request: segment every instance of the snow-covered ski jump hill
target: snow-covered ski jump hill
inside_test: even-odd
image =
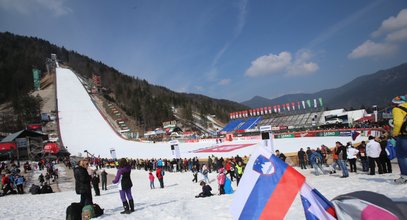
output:
[[[84,154],[85,150],[96,156],[106,157],[110,157],[110,149],[115,149],[117,157],[146,158],[174,158],[170,143],[146,143],[126,140],[119,136],[105,120],[98,110],[84,87],[79,79],[72,70],[58,67],[56,71],[57,75],[57,98],[60,130],[63,143],[72,155]],[[217,145],[214,139],[205,142],[193,143],[183,143],[179,144],[181,157],[191,157],[196,156],[203,158],[213,154],[224,157],[240,155],[250,155],[255,146],[261,144],[260,138],[256,140],[241,140],[237,139],[231,142],[226,142]],[[350,140],[350,137],[305,137],[303,138],[298,138],[278,139],[274,140],[275,149],[279,149],[283,152],[296,152],[302,147],[308,147],[315,148],[324,144],[331,147],[338,141],[345,143]],[[358,137],[361,140],[365,137]]]

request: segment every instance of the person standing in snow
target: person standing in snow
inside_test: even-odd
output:
[[[156,176],[158,179],[160,183],[160,188],[164,188],[164,183],[163,174],[164,172],[161,167],[158,167],[156,170]]]
[[[119,163],[118,168],[118,170],[115,178],[112,182],[113,184],[117,184],[120,180],[119,188],[120,188],[119,192],[120,194],[121,200],[123,204],[124,211],[120,212],[122,214],[129,214],[134,211],[134,202],[131,191],[131,187],[133,186],[130,175],[131,173],[131,166],[130,166],[125,158],[122,158]]]
[[[74,170],[75,183],[75,187],[76,193],[81,195],[80,200],[80,202],[82,206],[89,205],[93,205],[91,190],[91,178],[88,173],[87,169],[89,165],[89,164],[88,160],[82,160],[79,162],[79,166],[77,166]]]
[[[405,120],[407,116],[407,99],[406,95],[402,96],[398,96],[392,99],[392,106],[393,108],[392,111],[394,128],[393,126],[392,136],[396,139],[396,155],[401,174],[400,178],[393,180],[397,184],[407,184],[407,123]]]
[[[368,141],[369,139],[369,141],[366,147],[366,153],[368,157],[369,163],[370,173],[368,174],[373,175],[375,175],[375,162],[377,165],[379,174],[383,174],[383,170],[380,161],[379,163],[379,159],[381,151],[381,147],[380,145],[373,136],[369,136]]]
[[[240,160],[235,167],[237,184],[238,185],[243,174],[243,172],[244,168],[242,163]]]
[[[348,142],[347,145],[347,156],[350,166],[350,172],[357,172],[356,163],[357,156],[359,152],[359,150],[358,150],[353,147],[351,142]]]
[[[218,182],[219,194],[220,195],[225,194],[224,187],[226,176],[224,172],[224,168],[220,168],[218,171],[219,173],[217,177]]]
[[[95,196],[100,196],[100,191],[99,186],[100,178],[96,171],[97,170],[95,170],[92,176],[92,185],[94,189],[95,193]]]
[[[310,162],[315,171],[315,175],[317,176],[320,175],[318,169],[321,170],[322,174],[325,174],[325,172],[321,165],[321,162],[323,159],[321,154],[313,149],[312,148],[312,152],[310,156]]]
[[[207,166],[204,164],[202,168],[202,173],[204,177],[204,180],[208,185],[209,181],[208,173],[209,173]]]
[[[155,179],[151,171],[149,173],[150,189],[155,189],[154,183],[154,179]]]
[[[306,154],[304,150],[302,149],[304,148],[300,148],[300,149],[297,154],[299,162],[299,164],[302,170],[303,169],[307,169],[306,165],[305,164],[306,159],[304,158],[306,158]]]
[[[346,165],[347,155],[347,150],[346,148],[341,142],[337,141],[336,144],[337,149],[336,152],[338,156],[338,158],[337,162],[340,167],[342,171],[342,175],[341,178],[345,178],[349,177],[349,175],[348,170]]]
[[[107,173],[104,168],[101,173],[102,186],[102,190],[107,190]]]

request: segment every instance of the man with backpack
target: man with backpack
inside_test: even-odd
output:
[[[393,120],[394,125],[392,134],[396,141],[396,151],[398,162],[400,168],[401,174],[400,178],[394,180],[396,184],[407,184],[407,124],[406,120],[407,110],[407,100],[406,95],[402,96],[398,96],[392,99],[392,103],[393,109],[392,108]]]

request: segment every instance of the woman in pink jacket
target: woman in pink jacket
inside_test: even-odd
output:
[[[217,177],[219,188],[218,186],[219,190],[219,195],[225,194],[224,189],[224,187],[226,176],[224,172],[224,168],[221,168],[217,171],[219,171],[219,173]]]

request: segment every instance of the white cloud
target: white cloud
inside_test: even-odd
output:
[[[222,86],[230,84],[231,80],[232,79],[223,79],[219,81],[218,84],[218,85],[222,85]]]
[[[390,32],[397,31],[399,30],[407,27],[407,9],[402,9],[396,17],[392,16],[389,18],[383,21],[379,29],[372,33],[373,38],[374,37],[378,37],[382,35],[384,35]]]
[[[241,33],[246,23],[247,10],[248,0],[242,0],[237,4],[238,10],[237,23],[234,30],[233,37],[228,41],[224,44],[224,45],[218,52],[215,56],[212,62],[212,66],[216,66],[219,61],[223,55],[229,48],[231,44]]]
[[[29,1],[4,0],[0,1],[0,7],[6,10],[12,10],[24,15],[29,15],[34,12],[37,11],[45,10],[49,11],[54,14],[52,15],[59,16],[60,16],[68,14],[72,12],[72,9],[64,5],[65,4],[65,0],[35,0]]]
[[[368,57],[376,57],[385,56],[389,55],[394,54],[400,49],[401,43],[407,41],[407,9],[402,9],[396,17],[392,16],[382,22],[381,26],[375,31],[371,35],[375,40],[368,39],[363,43],[354,49],[352,51],[348,56],[348,58],[353,59]]]
[[[367,40],[361,45],[354,49],[348,56],[348,58],[354,59],[359,58],[371,56],[377,56],[388,55],[393,53],[397,50],[397,46],[394,45],[389,43],[376,43],[370,40]]]
[[[403,28],[405,29],[398,30],[388,34],[385,39],[386,41],[391,42],[397,42],[406,41],[407,39],[407,28]]]
[[[285,51],[281,52],[277,55],[271,54],[262,56],[251,62],[251,66],[246,70],[245,75],[253,77],[257,76],[266,75],[270,75],[274,73],[279,72],[283,70],[290,64],[292,57],[290,53]]]
[[[317,64],[313,62],[309,62],[313,55],[312,55],[311,51],[305,50],[301,50],[297,52],[296,57],[294,61],[291,65],[287,67],[287,75],[291,76],[306,75],[314,72],[318,70],[319,68],[318,64]]]
[[[314,72],[318,70],[319,68],[318,64],[314,62],[310,62],[310,60],[313,56],[311,51],[305,50],[298,50],[295,57],[293,60],[291,53],[286,51],[281,52],[277,55],[271,54],[262,56],[253,61],[252,62],[250,67],[246,70],[245,75],[252,77],[268,75],[279,73],[283,73],[287,76],[293,76],[306,75]]]

